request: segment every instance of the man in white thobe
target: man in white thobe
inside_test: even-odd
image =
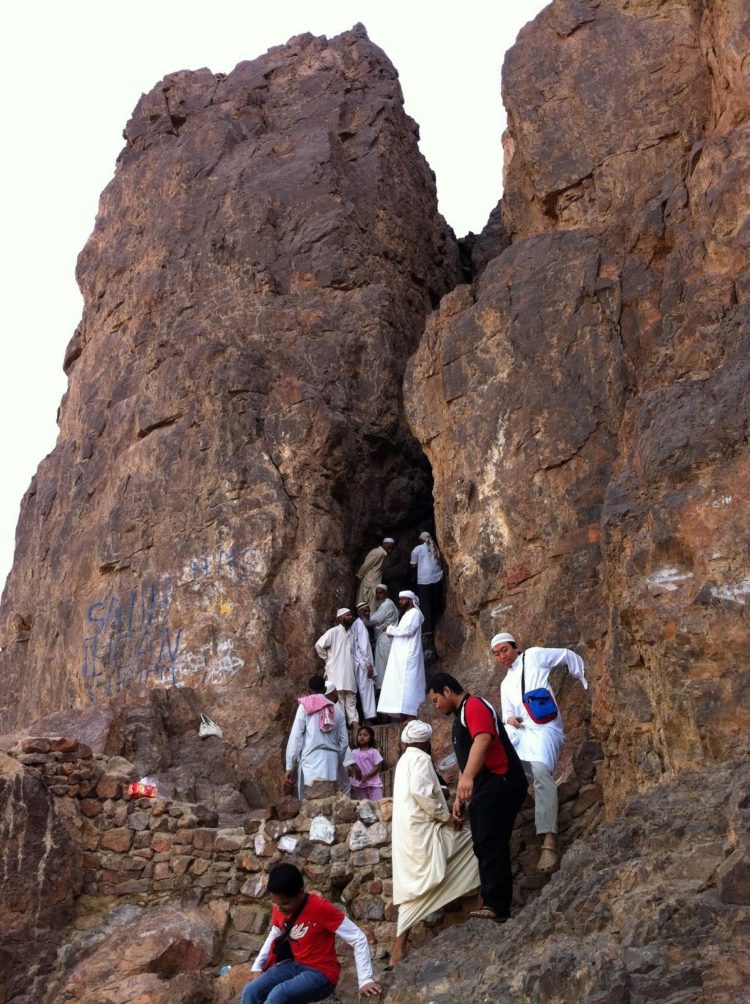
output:
[[[421,631],[423,620],[416,595],[410,589],[399,592],[399,605],[404,612],[398,625],[387,627],[387,633],[393,639],[377,709],[380,713],[400,716],[402,721],[416,717],[418,707],[425,699],[425,673]]]
[[[385,671],[392,644],[392,638],[387,632],[387,627],[397,625],[399,619],[398,610],[395,604],[388,596],[388,590],[386,584],[378,583],[375,592],[378,603],[377,609],[369,615],[368,623],[375,630],[375,644],[374,663],[376,680],[375,687],[377,692],[382,688]]]
[[[335,781],[347,776],[345,769],[356,762],[349,747],[346,722],[340,707],[321,691],[327,688],[322,677],[314,676],[308,682],[308,695],[298,699],[298,707],[287,744],[285,758],[286,773],[284,779],[285,790],[291,790],[295,780],[295,770],[299,798],[304,797],[304,787],[316,780]]]
[[[359,603],[357,607],[357,616],[354,620],[349,632],[351,643],[358,689],[364,721],[375,721],[376,715],[374,661],[367,623],[370,608],[364,603]]]
[[[339,608],[336,615],[337,623],[320,637],[315,644],[315,650],[319,657],[325,661],[325,678],[336,687],[349,725],[358,722],[356,703],[357,685],[349,631],[353,618],[349,608]]]
[[[375,595],[375,588],[382,576],[382,570],[385,559],[393,550],[396,542],[390,537],[385,537],[380,545],[368,552],[362,564],[356,573],[356,577],[360,580],[356,598],[356,603],[366,602],[373,613],[377,608],[377,601]]]
[[[477,889],[480,883],[477,859],[474,853],[471,835],[452,814],[446,802],[430,754],[431,726],[420,721],[410,721],[402,731],[401,740],[406,748],[395,769],[393,793],[392,850],[393,902],[399,905],[397,936],[390,960],[392,965],[406,956],[408,931],[423,918],[450,902]]]
[[[524,693],[544,687],[554,696],[549,685],[550,671],[561,664],[587,688],[583,660],[570,649],[533,647],[520,652],[514,636],[503,631],[492,638],[491,648],[498,665],[507,671],[501,685],[502,718],[508,734],[523,764],[527,776],[534,786],[536,832],[542,837],[542,848],[537,868],[544,872],[554,870],[558,864],[559,852],[557,835],[558,793],[553,774],[564,742],[563,722],[560,710],[554,720],[539,725],[531,719],[523,703],[522,682]]]

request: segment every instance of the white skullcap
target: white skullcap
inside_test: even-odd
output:
[[[376,590],[382,590],[386,592],[388,592],[388,588],[385,584],[381,583],[380,583],[375,586]]]
[[[359,610],[366,607],[369,607],[369,603],[362,601],[356,605],[356,609]]]
[[[431,738],[433,733],[432,727],[426,723],[418,720],[414,720],[407,723],[401,734],[401,740],[404,744],[428,742]]]
[[[516,640],[512,634],[506,632],[502,632],[493,636],[490,644],[491,650],[497,645],[504,642],[516,644]]]
[[[398,593],[399,598],[406,598],[410,599],[415,606],[419,608],[420,607],[420,603],[418,598],[414,592],[410,590],[403,590]]]
[[[325,695],[329,695],[337,690],[337,688],[335,684],[329,681],[325,681]]]
[[[350,609],[348,608],[339,608],[336,613],[336,617],[338,618],[345,614],[350,613],[351,613]]]
[[[388,543],[395,544],[395,540],[391,537],[384,537],[382,541],[382,543]]]

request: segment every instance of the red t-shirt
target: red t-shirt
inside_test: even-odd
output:
[[[297,918],[290,934],[290,944],[295,961],[323,973],[330,982],[335,986],[338,980],[341,968],[336,955],[335,944],[335,932],[345,918],[345,914],[325,899],[311,893],[303,909]],[[275,904],[272,913],[272,924],[282,930],[286,917]]]
[[[478,734],[487,733],[491,734],[493,738],[486,755],[484,765],[491,773],[502,775],[508,773],[508,759],[504,748],[499,738],[493,716],[489,709],[482,700],[474,696],[470,696],[465,705],[465,722],[473,741]]]

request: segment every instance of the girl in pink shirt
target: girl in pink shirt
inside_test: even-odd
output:
[[[351,777],[352,796],[359,800],[380,800],[383,796],[383,782],[379,775],[383,759],[376,747],[373,728],[363,724],[359,729],[357,735],[357,747],[352,752],[357,765],[361,772],[361,779]]]

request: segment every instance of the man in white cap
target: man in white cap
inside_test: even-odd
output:
[[[376,611],[370,612],[368,623],[375,631],[375,651],[374,656],[375,678],[375,688],[378,695],[383,683],[384,676],[392,644],[392,638],[387,633],[387,628],[398,624],[399,619],[398,610],[395,604],[388,595],[388,587],[383,583],[379,583],[376,587],[375,593],[378,605]]]
[[[561,664],[587,688],[583,660],[570,649],[533,647],[520,652],[514,635],[501,631],[492,637],[491,646],[497,665],[507,672],[501,684],[501,702],[503,723],[534,788],[536,833],[542,837],[542,847],[537,869],[544,872],[554,870],[559,863],[558,833],[558,793],[553,774],[564,740],[562,717],[549,685],[550,671]],[[550,693],[550,713],[541,716],[550,719],[544,722],[534,721],[524,702],[524,694],[540,689]]]
[[[416,716],[418,708],[425,698],[425,673],[421,631],[423,620],[416,595],[410,589],[399,592],[399,605],[403,612],[400,622],[387,628],[387,634],[393,639],[377,709],[380,714],[398,715],[403,722]]]
[[[374,721],[376,717],[375,686],[375,676],[373,654],[366,622],[370,612],[367,604],[363,602],[357,605],[357,616],[352,623],[349,633],[351,644],[358,690],[361,704],[364,721]]]
[[[390,957],[391,965],[401,961],[407,954],[408,931],[423,918],[456,899],[479,888],[479,873],[471,836],[449,810],[430,756],[432,727],[415,719],[407,724],[401,734],[401,742],[406,748],[396,767],[394,775],[392,833],[393,900],[399,907],[396,941]]]
[[[443,570],[440,553],[436,544],[429,532],[424,531],[419,534],[419,542],[412,550],[410,560],[412,572],[416,575],[417,591],[424,620],[424,633],[432,633],[442,611]]]
[[[347,768],[356,763],[349,746],[345,718],[340,708],[332,699],[336,692],[332,684],[327,685],[322,676],[313,676],[308,682],[308,695],[298,699],[298,706],[286,749],[285,762],[284,791],[290,793],[296,781],[299,797],[304,797],[304,787],[316,780],[334,781],[346,779],[344,787],[348,786]]]
[[[349,725],[358,722],[356,703],[357,686],[349,632],[353,618],[349,608],[338,608],[336,615],[336,624],[322,635],[315,643],[315,650],[319,657],[325,661],[325,673],[328,680],[335,685]]]
[[[360,567],[355,574],[360,581],[356,598],[356,603],[366,602],[373,613],[377,608],[377,601],[375,595],[375,588],[382,578],[382,570],[385,559],[393,550],[395,546],[395,540],[390,537],[385,537],[380,545],[369,551]]]

